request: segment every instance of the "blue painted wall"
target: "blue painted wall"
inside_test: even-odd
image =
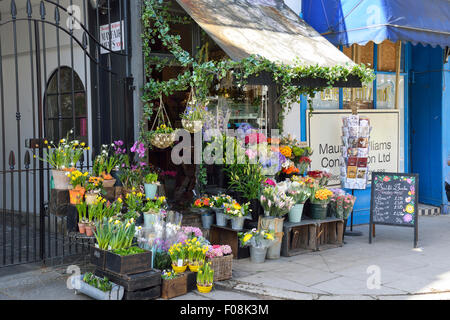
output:
[[[448,62],[444,65],[443,78],[444,87],[443,90],[443,105],[442,124],[443,122],[442,131],[442,142],[443,150],[442,154],[443,174],[444,180],[447,175],[450,171],[450,168],[447,164],[447,158],[450,153],[450,62]],[[442,202],[443,204],[443,212],[450,215],[450,205],[447,200],[446,194],[444,188],[442,192],[443,196]]]
[[[443,167],[442,154],[443,136],[442,132],[443,126],[443,75],[442,71],[443,63],[443,50],[439,47],[434,48],[427,46],[418,45],[412,47],[411,56],[410,77],[410,98],[409,113],[410,117],[411,165],[411,172],[419,174],[419,199],[421,203],[439,206],[442,204],[443,192]]]

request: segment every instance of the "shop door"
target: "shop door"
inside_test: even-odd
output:
[[[441,206],[443,176],[441,167],[442,149],[442,71],[441,73],[443,57],[441,47],[434,48],[418,45],[412,47],[412,69],[410,75],[410,134],[411,145],[410,146],[411,172],[419,174],[419,199],[421,203],[438,206]]]

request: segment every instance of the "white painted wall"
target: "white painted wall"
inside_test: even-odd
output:
[[[0,96],[4,100],[5,146],[0,137],[0,172],[3,170],[4,163],[2,157],[3,149],[6,153],[5,169],[9,171],[8,160],[9,153],[13,151],[16,157],[16,170],[20,161],[23,170],[25,153],[30,149],[25,148],[25,139],[29,138],[38,137],[36,76],[34,32],[34,23],[31,24],[32,44],[30,50],[30,37],[28,21],[17,20],[16,27],[18,77],[16,78],[13,23],[8,23],[0,27],[3,87],[3,96]],[[60,66],[67,66],[73,68],[83,82],[88,98],[88,132],[90,144],[92,128],[90,116],[91,112],[89,65],[89,59],[85,59],[85,54],[79,45],[73,40],[73,65],[71,61],[70,47],[71,41],[69,35],[63,31],[60,31]],[[45,48],[42,40],[43,32],[41,23],[39,23],[41,38],[41,54],[42,84],[41,91],[44,97],[47,82],[54,71],[58,68],[56,28],[48,24],[45,25]],[[6,207],[11,209],[11,204],[14,203],[14,209],[18,211],[19,193],[22,193],[22,211],[26,206],[26,184],[25,175],[21,176],[22,190],[18,187],[19,179],[18,174],[14,174],[14,188],[15,200],[10,199],[11,174],[0,174],[0,189],[4,188],[2,179],[5,179],[8,187],[6,200],[4,204],[3,193],[0,191],[0,208]],[[9,6],[5,6],[5,1],[0,7],[3,22],[11,17]],[[25,5],[26,1],[18,2],[18,18],[26,18]],[[48,21],[54,22],[54,6],[46,3]],[[33,17],[39,18],[39,1],[33,1]],[[61,24],[65,28],[69,16],[60,10]],[[84,21],[82,0],[72,0],[73,5],[78,5],[81,9],[81,21]],[[20,139],[18,139],[18,123],[16,115],[18,105],[21,116],[20,127]],[[75,37],[82,43],[82,30],[74,30]],[[31,63],[33,63],[34,81],[35,91],[32,90],[32,84]],[[63,0],[59,3],[66,7],[70,5],[70,0]],[[18,81],[18,100],[16,96],[16,80]],[[46,70],[44,70],[44,51],[46,59]],[[1,116],[0,112],[0,135],[2,131]],[[30,174],[30,182],[32,182],[34,174]],[[17,158],[20,150],[22,158]],[[35,102],[33,111],[33,96]],[[85,76],[85,67],[88,74]]]

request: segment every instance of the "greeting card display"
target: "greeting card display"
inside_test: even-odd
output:
[[[369,170],[368,165],[368,159],[370,146],[369,142],[371,129],[370,125],[370,121],[367,117],[358,115],[352,115],[343,118],[342,137],[343,144],[342,155],[340,162],[341,167],[340,174],[341,184],[343,188],[352,189],[366,189],[368,181],[368,174]]]

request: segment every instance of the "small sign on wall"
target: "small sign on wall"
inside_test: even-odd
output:
[[[104,25],[100,26],[100,42],[102,46],[101,49],[101,54],[106,54],[112,52],[122,51],[125,48],[123,36],[121,35],[125,33],[124,21],[111,23],[111,29],[109,24]],[[110,39],[110,30],[111,32],[111,42]],[[104,49],[105,47],[111,50]]]

